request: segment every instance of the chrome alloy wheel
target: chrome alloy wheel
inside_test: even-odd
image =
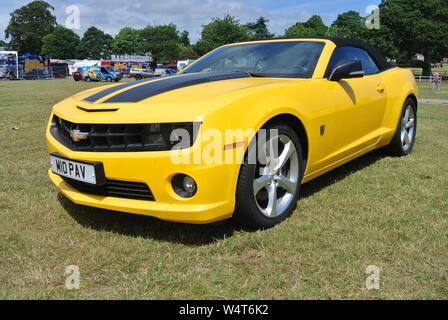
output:
[[[253,183],[253,190],[256,203],[263,215],[272,218],[282,215],[289,206],[294,197],[299,181],[299,160],[297,151],[293,141],[287,135],[281,134],[270,137],[265,146],[266,161],[264,165],[258,164]]]
[[[415,137],[414,133],[415,129],[415,116],[413,108],[411,105],[408,105],[405,110],[402,120],[401,125],[401,141],[403,149],[403,151],[407,152],[412,145],[414,137]]]

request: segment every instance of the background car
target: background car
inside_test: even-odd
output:
[[[80,69],[77,70],[79,71],[74,72],[72,75],[73,79],[76,81],[84,80],[83,79],[82,73]]]
[[[137,80],[138,80],[146,78],[152,78],[157,76],[152,69],[148,69],[132,68],[129,73],[129,77],[133,77]]]
[[[89,82],[92,81],[101,81],[103,78],[101,70],[101,68],[96,66],[84,66],[80,68],[80,70],[82,75],[82,79],[85,81]]]
[[[172,69],[161,68],[156,68],[158,69],[155,69],[154,73],[157,77],[158,76],[164,77],[176,75],[176,71]]]
[[[108,66],[101,66],[100,69],[101,75],[103,80],[110,82],[115,81],[115,82],[119,82],[121,79],[121,73],[117,72],[119,71],[114,71],[112,67]]]

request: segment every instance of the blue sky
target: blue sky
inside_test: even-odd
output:
[[[338,14],[350,10],[355,10],[366,16],[366,8],[371,5],[378,5],[381,0],[306,0],[300,1],[292,0],[152,0],[46,0],[56,8],[54,12],[60,25],[64,25],[67,18],[66,7],[70,5],[79,5],[81,29],[74,31],[81,35],[89,26],[94,25],[104,31],[114,35],[123,27],[127,26],[141,28],[149,24],[163,24],[171,22],[175,23],[180,30],[189,30],[191,42],[195,42],[200,36],[201,26],[209,22],[212,17],[220,17],[228,13],[238,18],[243,23],[253,21],[262,15],[270,20],[269,25],[270,30],[277,34],[283,34],[286,28],[298,21],[305,21],[314,14],[320,14],[326,24],[331,24]],[[9,13],[23,5],[28,4],[31,0],[2,0],[0,8],[0,39],[5,39],[4,30],[9,21]]]

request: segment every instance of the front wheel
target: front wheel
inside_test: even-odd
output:
[[[402,109],[395,134],[390,144],[385,149],[387,153],[393,156],[405,156],[411,153],[415,142],[416,133],[417,125],[417,107],[416,103],[413,98],[408,98],[405,102]]]
[[[266,135],[259,133],[251,144],[248,153],[252,147],[259,146],[255,157],[246,155],[244,162],[241,167],[238,181],[234,219],[241,224],[254,228],[269,228],[279,223],[288,217],[295,209],[303,174],[303,155],[300,142],[294,130],[286,124],[278,123],[264,127]]]

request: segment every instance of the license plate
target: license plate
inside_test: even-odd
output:
[[[104,171],[102,163],[94,163],[76,160],[68,159],[51,153],[50,158],[51,169],[53,173],[75,180],[87,183],[96,185],[104,183],[105,180],[104,175]]]

